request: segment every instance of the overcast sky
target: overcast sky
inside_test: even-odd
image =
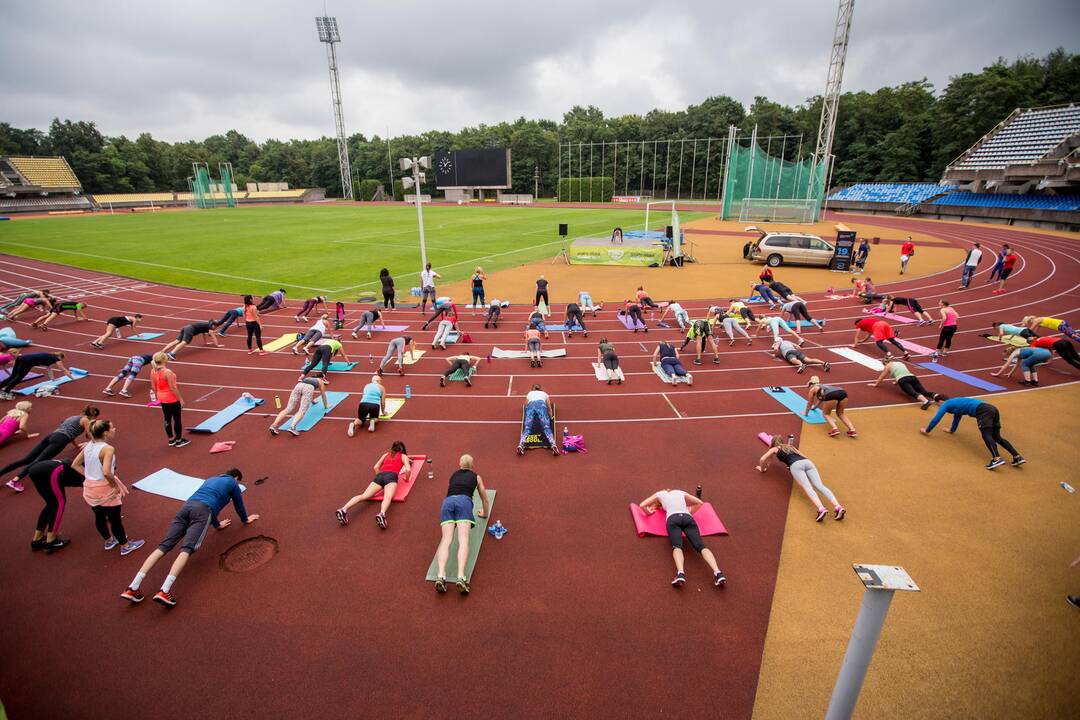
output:
[[[462,127],[523,117],[558,119],[574,104],[595,104],[608,115],[682,108],[712,95],[728,94],[748,105],[756,94],[793,105],[823,90],[836,12],[836,0],[668,1],[613,0],[456,2],[394,0],[379,3],[328,1],[327,11],[338,18],[343,43],[338,46],[346,129],[370,136]],[[253,138],[309,138],[333,134],[325,47],[318,42],[313,17],[323,14],[323,1],[300,0],[144,2],[112,0],[0,0],[0,119],[19,127],[46,128],[53,117],[93,120],[106,135],[150,133],[163,140],[199,139],[234,128]],[[951,75],[978,70],[1000,56],[1043,55],[1059,45],[1076,52],[1080,43],[1080,0],[858,0],[843,89],[866,90],[926,77],[940,90]]]

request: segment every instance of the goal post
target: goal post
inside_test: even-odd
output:
[[[803,223],[811,223],[815,222],[818,203],[815,199],[742,198],[739,208],[739,221],[761,221]]]
[[[649,231],[649,221],[650,211],[653,206],[659,206],[663,208],[668,208],[670,213],[670,224],[672,228],[672,253],[673,257],[677,258],[683,255],[681,247],[681,230],[679,217],[675,201],[667,200],[663,201],[654,201],[646,203],[645,214],[645,221],[644,230]]]

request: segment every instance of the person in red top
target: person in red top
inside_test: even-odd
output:
[[[991,293],[998,294],[1005,292],[1006,281],[1012,272],[1019,258],[1010,248],[1007,253],[1002,259],[1002,268],[997,288]]]
[[[774,281],[774,277],[773,273],[770,267],[766,266],[759,275],[760,282],[767,284]]]
[[[908,262],[914,253],[915,247],[910,236],[908,236],[906,240],[902,245],[900,253],[901,270],[900,273],[901,275],[905,274]]]
[[[348,512],[350,508],[373,497],[379,493],[383,493],[380,511],[375,517],[376,522],[382,530],[387,528],[386,515],[390,507],[399,482],[407,480],[410,476],[413,461],[408,456],[403,442],[395,441],[388,452],[384,453],[374,465],[375,477],[364,492],[351,498],[345,505],[335,511],[336,518],[343,527],[349,523]]]
[[[526,349],[529,355],[530,361],[530,367],[542,367],[541,342],[541,334],[539,330],[531,326],[524,331],[524,337],[526,341]]]
[[[173,447],[182,447],[190,443],[189,439],[183,437],[182,411],[183,401],[181,394],[177,386],[175,373],[166,367],[169,358],[165,352],[157,352],[152,359],[151,382],[152,388],[163,412],[166,433],[169,439],[169,445]]]
[[[894,330],[887,322],[879,318],[871,316],[855,322],[856,331],[854,340],[850,347],[854,348],[862,341],[872,336],[876,345],[885,354],[886,362],[892,359],[892,355],[885,344],[886,340],[900,350],[904,359],[909,359],[909,352],[896,340]],[[862,337],[865,332],[866,337]]]
[[[1029,345],[1032,347],[1042,348],[1054,351],[1069,364],[1075,368],[1080,370],[1080,354],[1078,354],[1074,344],[1068,338],[1061,336],[1046,336],[1044,337],[1039,337],[1029,341]]]

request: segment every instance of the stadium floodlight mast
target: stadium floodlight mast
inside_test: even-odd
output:
[[[831,175],[830,163],[837,117],[838,106],[854,8],[855,0],[839,0],[838,10],[834,27],[834,38],[831,48],[826,89],[822,98],[822,110],[816,147],[813,157],[813,168],[810,177],[815,177],[817,168],[824,167],[822,174],[823,180]]]
[[[344,124],[336,49],[336,45],[341,39],[335,17],[320,16],[315,18],[320,42],[326,44],[328,65],[330,78],[331,97],[336,129],[338,155],[343,197],[353,199],[353,183]]]
[[[412,170],[412,177],[402,176],[402,185],[405,190],[413,188],[418,220],[421,257],[421,270],[426,269],[427,263],[421,198],[420,193],[421,185],[426,179],[425,174],[420,172],[421,168],[430,170],[430,157],[401,158],[399,162],[401,170],[405,172]]]

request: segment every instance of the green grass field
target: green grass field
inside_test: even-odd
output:
[[[327,204],[178,212],[140,213],[19,220],[0,223],[0,253],[50,261],[162,283],[211,290],[260,295],[282,286],[297,297],[318,293],[340,300],[355,299],[359,293],[378,291],[378,270],[387,266],[397,282],[399,296],[417,284],[420,258],[416,212],[413,206],[351,206]],[[488,272],[554,256],[569,242],[557,236],[558,222],[570,224],[570,238],[609,233],[613,227],[641,228],[644,211],[620,209],[500,208],[431,206],[424,209],[427,257],[447,282],[466,279],[478,264]],[[649,226],[661,229],[669,220],[669,212],[652,212]],[[682,212],[682,222],[708,215]]]

